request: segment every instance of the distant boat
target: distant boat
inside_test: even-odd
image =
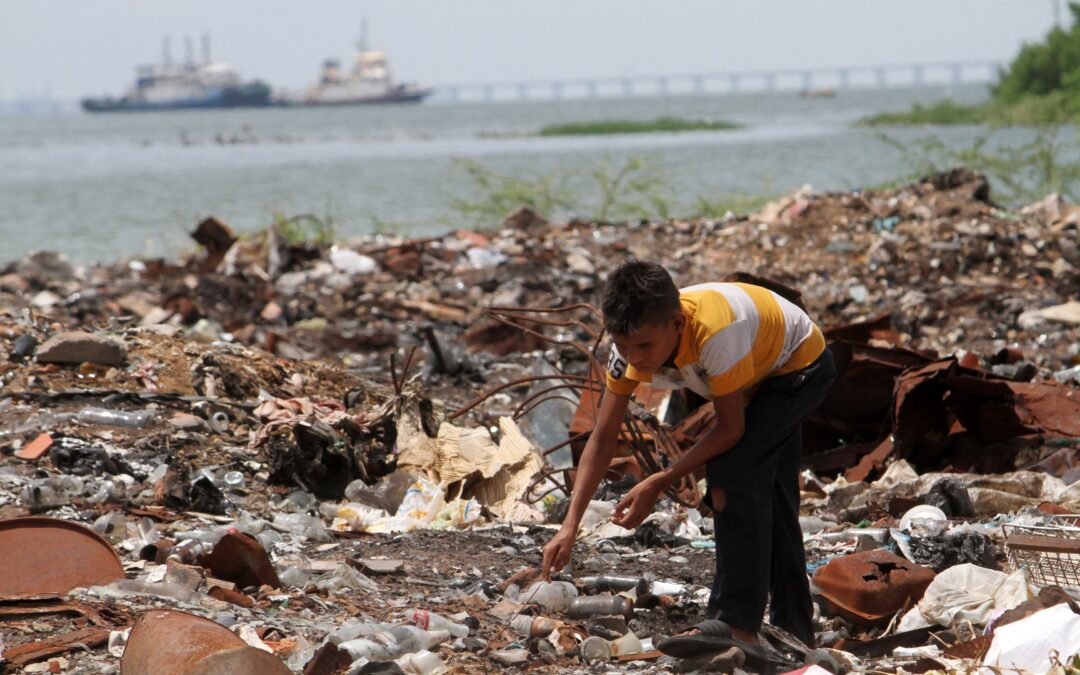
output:
[[[297,97],[286,100],[288,104],[306,106],[333,106],[367,104],[419,102],[431,94],[434,89],[413,84],[394,84],[386,56],[383,52],[366,49],[366,22],[361,33],[361,38],[353,55],[352,68],[348,73],[343,73],[339,62],[336,58],[324,61],[319,81]]]
[[[271,88],[264,82],[257,80],[242,81],[238,74],[227,64],[209,61],[209,38],[203,36],[203,63],[195,64],[191,55],[191,42],[187,40],[187,57],[184,64],[173,64],[170,57],[168,39],[165,40],[163,62],[156,65],[141,65],[136,68],[137,77],[134,86],[121,97],[84,98],[80,103],[86,112],[127,112],[188,109],[258,107],[271,105]]]
[[[836,94],[836,90],[832,88],[819,88],[817,89],[804,89],[800,91],[800,97],[805,98],[833,98]]]

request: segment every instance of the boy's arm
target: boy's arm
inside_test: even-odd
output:
[[[629,395],[621,395],[607,389],[603,397],[595,426],[586,444],[579,462],[567,514],[559,531],[544,548],[542,569],[545,576],[549,576],[551,572],[562,568],[568,563],[573,544],[583,516],[591,500],[608,469],[617,446],[618,435],[628,406]]]
[[[716,420],[712,428],[685,453],[663,471],[652,474],[629,491],[615,507],[613,521],[617,525],[627,528],[637,527],[651,512],[657,499],[664,491],[695,470],[705,465],[709,460],[733,447],[741,438],[744,432],[744,392],[740,390],[724,396],[714,397],[713,402]]]

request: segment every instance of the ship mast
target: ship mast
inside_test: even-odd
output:
[[[357,48],[359,52],[363,52],[367,51],[367,22],[366,17],[361,20],[360,40],[357,43]]]

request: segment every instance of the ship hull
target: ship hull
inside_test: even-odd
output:
[[[419,103],[432,94],[433,90],[429,88],[403,88],[389,91],[384,94],[351,98],[331,99],[321,99],[317,97],[311,97],[290,101],[288,105],[302,107],[335,107],[361,105],[375,105],[409,103]]]
[[[94,113],[103,112],[142,112],[199,109],[218,109],[252,107],[268,107],[276,104],[270,97],[270,88],[261,82],[241,87],[230,87],[203,97],[154,101],[137,99],[129,97],[117,98],[87,98],[80,101],[83,111]]]

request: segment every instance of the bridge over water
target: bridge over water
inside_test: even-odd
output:
[[[987,82],[995,78],[1001,63],[989,61],[946,62],[861,66],[794,68],[775,70],[750,70],[704,73],[512,81],[454,84],[436,86],[436,96],[443,101],[513,101],[582,98],[711,94],[787,90],[814,92],[862,87],[916,86],[934,84],[955,84]]]

